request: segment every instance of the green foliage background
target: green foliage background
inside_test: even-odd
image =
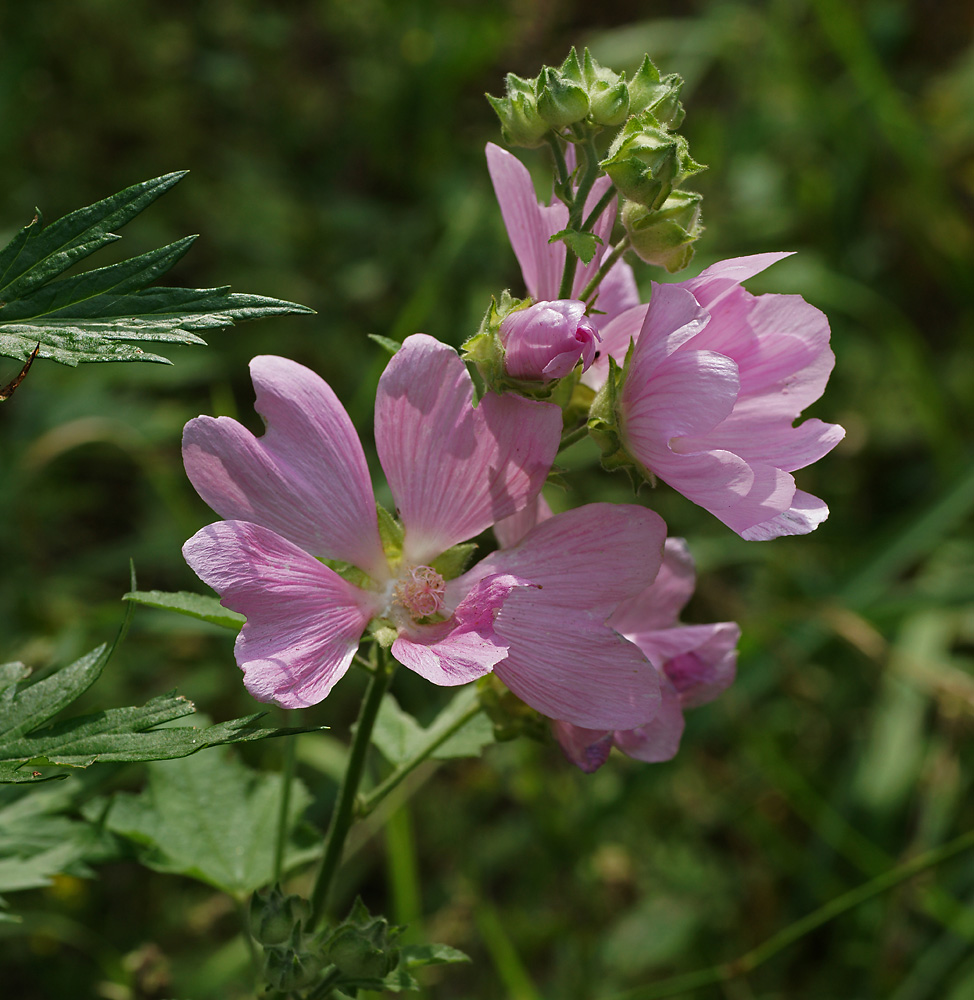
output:
[[[182,423],[199,412],[232,414],[256,428],[245,364],[257,352],[282,353],[315,367],[337,390],[368,440],[373,386],[386,357],[365,334],[400,338],[420,329],[456,345],[475,329],[490,293],[521,282],[487,180],[482,145],[499,137],[483,91],[500,92],[505,71],[531,75],[584,43],[604,65],[630,69],[648,51],[662,71],[682,73],[691,153],[711,169],[696,180],[707,226],[693,271],[716,259],[781,248],[800,252],[749,284],[753,291],[797,292],[829,313],[838,367],[814,415],[846,425],[847,441],[799,480],[831,504],[831,520],[809,537],[747,544],[663,486],[647,498],[697,555],[701,581],[688,620],[739,620],[744,630],[738,684],[718,702],[691,714],[679,758],[655,767],[616,758],[593,777],[575,772],[554,747],[520,741],[417,775],[394,813],[380,811],[358,830],[340,892],[455,947],[475,960],[429,980],[429,997],[600,999],[674,973],[734,958],[787,923],[901,859],[973,826],[974,454],[974,307],[974,14],[962,0],[813,0],[578,3],[549,0],[326,0],[272,4],[251,0],[49,0],[0,8],[0,237],[9,238],[41,206],[49,219],[163,171],[190,168],[190,176],[125,230],[116,260],[199,231],[201,238],[172,274],[172,283],[259,293],[311,305],[318,316],[272,319],[210,334],[208,348],[174,348],[175,366],[115,365],[68,370],[40,361],[0,414],[0,659],[61,666],[114,634],[133,556],[144,589],[197,589],[178,548],[211,515],[185,482],[177,450]],[[12,895],[23,924],[0,924],[4,996],[137,998],[242,996],[244,955],[230,901],[204,886],[113,858],[91,878],[80,860],[51,885]],[[974,994],[974,862],[966,856],[824,927],[735,987],[694,996],[803,1000],[828,996],[959,1000]],[[250,713],[226,632],[143,609],[86,708],[139,703],[176,687],[216,720]],[[306,818],[323,825],[334,782],[335,747],[354,714],[361,682],[353,676],[300,724],[334,726],[334,735],[300,737],[301,779],[321,804]],[[146,781],[143,768],[103,766],[60,792],[59,806]],[[626,483],[596,473],[580,447],[569,502],[628,498]],[[434,715],[440,692],[401,676],[399,699],[424,720]],[[281,740],[243,748],[247,762],[276,770]],[[180,765],[206,767],[207,750]],[[0,384],[18,367],[0,361]]]

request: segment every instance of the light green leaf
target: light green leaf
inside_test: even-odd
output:
[[[373,733],[373,743],[391,765],[400,766],[418,757],[430,756],[439,759],[479,756],[484,747],[494,742],[493,726],[488,718],[480,712],[461,722],[477,705],[477,690],[471,685],[461,689],[425,730],[414,718],[402,709],[391,694],[386,695],[380,707]]]
[[[597,251],[599,245],[603,243],[602,239],[593,233],[569,229],[565,229],[551,236],[548,242],[562,241],[584,264],[590,263]]]
[[[241,898],[274,880],[274,845],[282,787],[281,775],[257,773],[220,752],[174,761],[150,764],[148,787],[140,794],[119,793],[115,798],[106,819],[107,829],[137,843],[141,862],[159,871],[187,875]],[[288,869],[315,856],[320,848],[320,836],[303,826],[293,834],[284,860]],[[311,797],[302,784],[295,782],[290,793],[289,820],[293,829]]]
[[[196,237],[191,235],[167,246],[112,265],[64,278],[59,276],[78,261],[119,238],[112,230],[121,227],[182,178],[186,171],[171,173],[130,187],[95,204],[75,211],[42,229],[40,213],[0,251],[0,353],[25,362],[38,344],[38,356],[73,366],[83,362],[114,361],[150,361],[169,363],[165,357],[147,352],[132,342],[202,344],[206,341],[192,331],[232,325],[236,321],[286,314],[314,312],[306,307],[277,299],[229,292],[229,287],[206,289],[150,287],[184,255]]]
[[[146,606],[169,610],[230,629],[238,631],[245,621],[244,616],[223,607],[216,597],[196,594],[191,592],[133,591],[123,595],[123,600]]]
[[[402,963],[407,969],[411,970],[430,965],[463,963],[471,961],[468,955],[457,949],[443,944],[428,944],[424,945],[407,945],[402,948]]]

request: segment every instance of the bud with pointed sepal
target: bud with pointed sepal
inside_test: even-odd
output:
[[[487,95],[488,100],[500,119],[503,138],[508,145],[526,148],[534,148],[543,144],[549,126],[538,113],[534,81],[525,80],[510,72],[506,79],[506,93],[502,99]]]
[[[677,74],[670,74],[662,78],[647,54],[639,70],[628,84],[630,111],[634,114],[649,112],[663,126],[670,129],[678,128],[684,117],[685,112],[678,98],[684,84],[682,78]]]
[[[702,196],[694,192],[674,191],[660,209],[655,211],[635,202],[627,201],[623,204],[621,218],[633,250],[645,262],[666,268],[669,273],[674,273],[688,266],[694,254],[693,242],[704,232],[700,217]]]
[[[536,89],[537,106],[539,115],[551,128],[561,129],[583,120],[589,112],[590,102],[585,87],[551,67],[545,67],[538,78]]]
[[[688,177],[705,168],[690,157],[686,141],[682,136],[669,132],[648,112],[631,117],[610,147],[607,156],[600,164],[624,197],[654,209],[660,208],[675,187]]]

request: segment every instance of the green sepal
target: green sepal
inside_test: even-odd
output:
[[[684,110],[679,100],[679,96],[684,82],[678,74],[670,74],[663,79],[647,54],[639,69],[628,85],[630,104],[630,110],[633,114],[648,111],[664,126],[671,129],[678,128],[684,117]]]
[[[548,240],[549,244],[559,241],[564,242],[571,251],[585,264],[589,264],[597,252],[599,246],[605,242],[593,233],[566,228],[552,235]]]
[[[390,566],[395,566],[401,561],[402,557],[404,538],[404,528],[400,521],[382,505],[377,503],[378,530],[383,549]]]
[[[431,562],[430,566],[446,580],[454,579],[462,574],[469,563],[471,557],[478,547],[473,541],[455,545],[438,556]]]
[[[352,585],[361,589],[368,589],[372,582],[370,576],[363,570],[353,564],[343,560],[332,559],[324,557],[317,557],[318,561],[333,571],[344,580]]]

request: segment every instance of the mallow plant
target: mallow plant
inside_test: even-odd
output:
[[[216,517],[184,543],[184,559],[214,594],[130,589],[127,601],[201,618],[237,632],[233,653],[244,684],[256,701],[305,711],[305,729],[263,729],[254,717],[203,728],[161,726],[193,711],[180,696],[44,725],[96,679],[114,648],[106,646],[37,684],[19,662],[0,666],[0,781],[28,785],[97,762],[176,759],[218,744],[275,736],[288,741],[287,766],[273,781],[221,757],[196,793],[210,806],[196,819],[170,805],[191,794],[177,761],[155,765],[142,793],[119,793],[98,807],[98,831],[131,841],[153,868],[193,876],[230,894],[239,906],[258,995],[313,1000],[417,989],[422,967],[467,960],[448,944],[402,944],[402,930],[357,901],[349,914],[335,914],[331,896],[349,831],[426,759],[477,755],[498,736],[528,733],[561,746],[565,766],[588,772],[612,765],[612,749],[647,764],[678,754],[686,712],[719,697],[734,681],[740,628],[732,622],[699,623],[680,619],[696,585],[692,554],[647,504],[657,493],[635,489],[630,503],[589,503],[553,512],[543,491],[563,449],[590,435],[606,472],[675,491],[752,544],[815,531],[828,517],[827,502],[800,489],[800,470],[826,455],[843,437],[842,427],[800,414],[823,393],[834,362],[825,315],[798,295],[752,295],[742,283],[787,255],[778,251],[721,261],[689,279],[637,283],[633,265],[676,273],[690,265],[701,230],[701,196],[683,187],[700,169],[681,133],[680,77],[660,75],[647,56],[631,80],[573,52],[531,80],[508,75],[504,95],[490,98],[507,148],[488,144],[485,164],[524,284],[496,294],[460,350],[418,332],[400,343],[374,338],[389,355],[375,397],[375,447],[392,505],[379,504],[359,436],[341,401],[347,391],[291,359],[263,353],[250,363],[260,435],[227,416],[197,416],[183,429],[182,452],[187,478]],[[38,357],[66,363],[165,359],[143,352],[142,342],[200,343],[198,331],[261,316],[309,311],[292,303],[220,290],[158,288],[151,285],[188,248],[188,240],[100,270],[60,276],[180,178],[170,173],[42,228],[35,219],[0,254],[0,351],[24,363],[0,398],[29,391],[29,367]],[[310,796],[293,775],[295,733],[329,725],[328,696],[351,669],[369,677],[328,827],[316,832],[300,820]],[[389,689],[397,669],[456,693],[425,729],[404,712]],[[547,149],[551,166],[551,197],[539,202],[531,176],[513,149]],[[744,973],[759,959],[705,972],[644,995],[661,996]],[[33,861],[40,880],[82,855],[69,853]],[[809,920],[801,933],[858,900],[851,900]],[[365,782],[372,749],[387,762]]]

